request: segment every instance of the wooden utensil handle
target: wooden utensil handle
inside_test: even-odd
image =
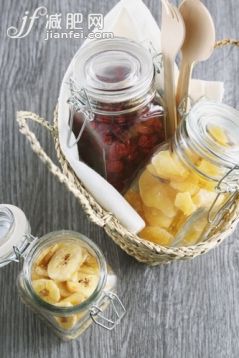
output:
[[[164,96],[166,104],[167,110],[166,132],[166,135],[167,139],[174,135],[176,129],[177,123],[176,99],[175,96],[175,86],[174,67],[174,63],[169,57],[165,56],[164,59],[164,88],[165,94]]]
[[[185,98],[185,105],[186,111],[188,108],[188,100],[190,81],[192,72],[193,64],[190,64],[186,62],[182,59],[178,81],[177,90],[176,101],[177,105],[177,109],[183,99]]]

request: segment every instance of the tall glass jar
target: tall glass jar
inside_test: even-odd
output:
[[[71,97],[68,101],[71,105],[70,134],[72,130],[77,140],[80,159],[94,169],[121,192],[125,192],[138,171],[153,152],[156,146],[165,139],[165,131],[164,127],[165,115],[160,96],[156,90],[155,81],[155,70],[151,55],[144,47],[132,41],[122,38],[115,38],[108,40],[99,40],[93,41],[83,47],[76,58],[70,83]],[[69,139],[68,145],[72,145],[76,142]]]
[[[30,235],[30,227],[24,214],[20,209],[10,205],[0,205],[0,246],[1,250],[0,261],[0,267],[5,265],[13,261],[23,260],[23,267],[18,278],[18,290],[22,301],[38,315],[58,336],[64,340],[74,339],[81,335],[93,322],[111,331],[118,324],[125,313],[123,305],[116,294],[117,279],[115,274],[107,263],[100,249],[90,240],[84,236],[78,233],[70,231],[60,231],[50,233],[38,239]],[[90,255],[91,261],[87,268],[88,274],[83,275],[85,281],[81,280],[82,286],[89,290],[90,281],[90,277],[95,277],[97,271],[97,281],[94,281],[94,287],[89,295],[78,302],[81,292],[73,294],[67,291],[67,285],[63,287],[64,283],[63,280],[52,282],[44,271],[46,271],[42,264],[36,267],[36,262],[39,262],[39,258],[46,257],[45,253],[49,253],[56,246],[60,248],[66,245],[78,245],[85,252]],[[56,298],[56,304],[44,299],[44,295],[53,296],[55,287],[59,287],[59,297]],[[41,295],[38,294],[35,283],[49,285],[49,280],[52,286],[44,286],[41,290]],[[95,262],[93,267],[92,258]],[[65,297],[61,302],[62,296]],[[65,260],[69,259],[65,256]]]
[[[239,113],[234,109],[226,105],[205,101],[199,101],[182,120],[173,139],[160,147],[153,155],[150,161],[126,195],[127,200],[131,203],[146,221],[146,227],[140,234],[141,238],[166,246],[186,246],[195,244],[206,239],[209,231],[213,226],[217,225],[225,211],[233,202],[234,196],[239,187],[239,172],[238,168],[239,162]]]

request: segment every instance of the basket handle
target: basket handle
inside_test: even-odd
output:
[[[86,208],[86,212],[93,222],[102,227],[105,226],[107,220],[109,215],[112,216],[110,213],[108,214],[102,209],[101,215],[97,216],[92,214],[92,210],[87,210],[87,203],[85,198],[83,194],[76,185],[74,181],[73,175],[72,178],[65,175],[62,171],[52,160],[46,153],[38,140],[35,135],[30,129],[27,123],[28,119],[39,124],[50,132],[53,138],[58,134],[58,130],[56,126],[52,125],[47,121],[43,118],[34,113],[25,111],[18,111],[16,115],[16,119],[18,123],[19,127],[19,131],[25,136],[30,143],[32,149],[37,155],[40,159],[47,167],[52,174],[59,180],[59,182],[64,184],[71,193],[83,204]]]
[[[214,48],[221,48],[225,46],[230,45],[239,47],[239,40],[233,39],[229,39],[229,38],[227,39],[223,39],[216,42]]]
[[[55,165],[51,158],[45,152],[35,135],[30,129],[27,123],[28,120],[30,120],[37,123],[41,126],[45,128],[50,132],[53,137],[57,134],[58,130],[57,130],[56,126],[52,125],[47,121],[43,118],[32,112],[24,111],[18,111],[16,115],[16,119],[18,123],[19,127],[19,131],[27,138],[30,143],[32,149],[37,155],[44,164],[46,164],[49,170],[53,175],[57,177],[60,182],[65,184],[68,188],[70,190],[74,192],[78,190],[72,181],[70,181],[68,177],[63,173],[59,167]]]

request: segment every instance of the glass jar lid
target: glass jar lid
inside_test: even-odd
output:
[[[80,88],[86,90],[88,95],[95,100],[106,102],[121,102],[142,96],[147,93],[152,83],[154,75],[154,68],[152,58],[148,50],[136,42],[123,38],[117,38],[111,39],[105,39],[92,41],[82,47],[75,60],[73,68],[73,80]]]
[[[17,261],[20,254],[29,244],[28,238],[30,235],[31,230],[27,219],[23,211],[17,207],[10,205],[4,204],[0,204],[0,267],[4,266],[13,261]]]
[[[224,104],[208,101],[200,101],[193,106],[185,120],[185,129],[188,137],[189,137],[191,145],[196,152],[203,157],[209,159],[217,165],[220,165],[229,169],[239,165],[239,112],[233,108]]]

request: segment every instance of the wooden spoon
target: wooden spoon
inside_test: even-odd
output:
[[[185,97],[186,111],[188,108],[188,98],[190,81],[193,67],[196,62],[207,60],[211,55],[213,51],[215,42],[215,29],[213,20],[209,12],[200,0],[184,0],[180,5],[179,9],[185,23],[186,33],[185,40],[181,50],[182,52],[182,58],[178,82],[176,101],[178,106]]]

